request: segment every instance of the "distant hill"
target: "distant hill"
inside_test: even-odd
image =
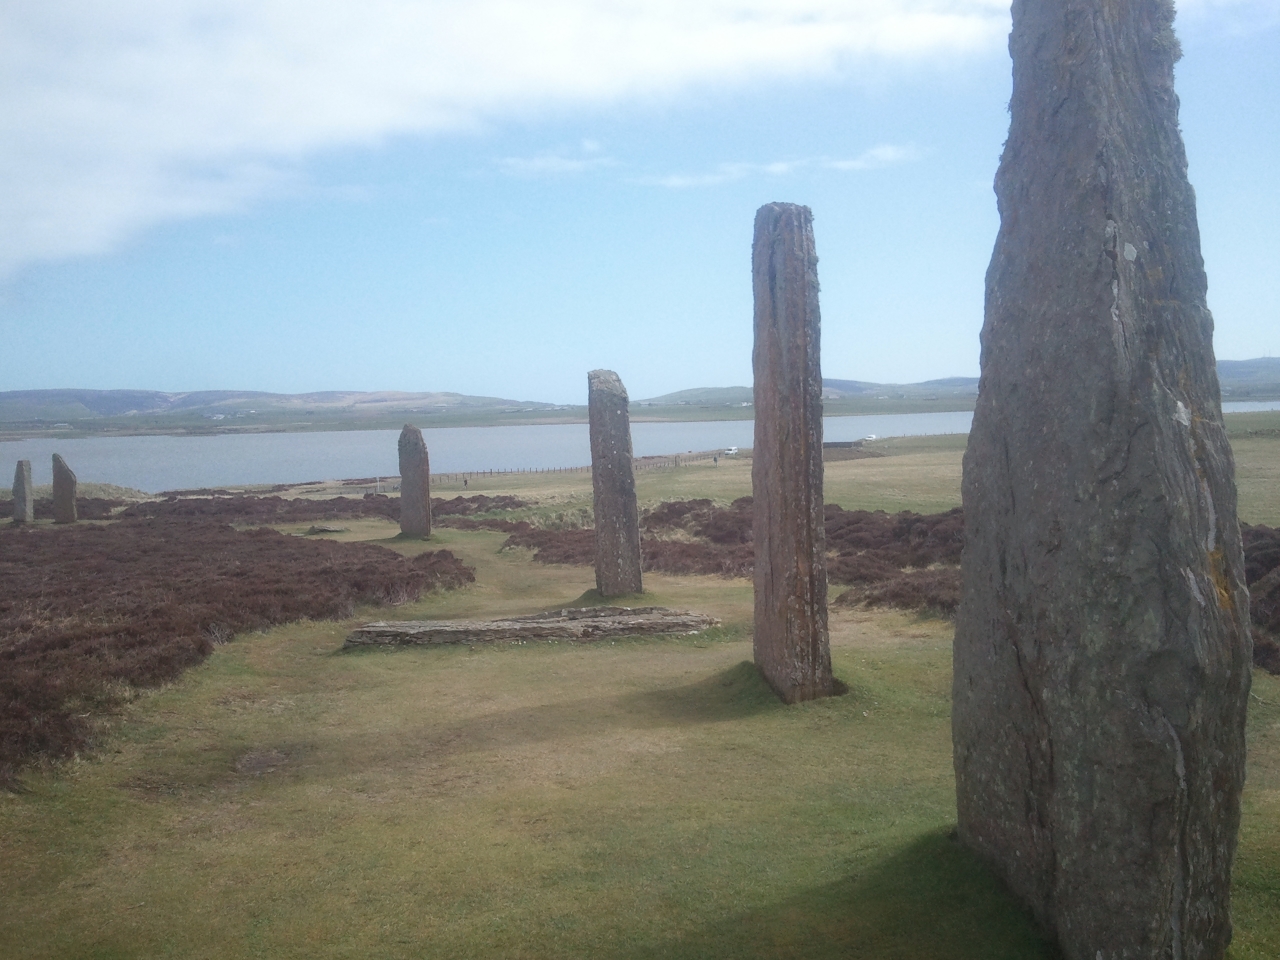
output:
[[[434,415],[433,420],[472,420],[494,414],[499,420],[574,419],[583,415],[580,409],[555,404],[443,392],[339,391],[287,394],[252,391],[200,391],[175,393],[135,390],[50,389],[0,392],[0,423],[32,425],[11,430],[45,430],[52,424],[80,422],[77,429],[96,430],[93,421],[122,425],[146,418],[154,424],[218,422],[209,426],[220,429],[234,418],[237,430],[256,422],[269,429],[295,429],[290,423],[300,417],[326,422],[342,421],[357,425],[376,420],[388,421],[407,414]],[[828,378],[823,381],[824,397],[831,399],[902,401],[911,409],[932,401],[971,401],[976,395],[978,378],[952,377],[911,384],[888,384]],[[1280,358],[1267,357],[1240,361],[1220,360],[1217,368],[1224,400],[1280,400]],[[633,402],[637,405],[719,407],[743,407],[754,400],[750,386],[688,389]],[[725,411],[726,416],[749,416],[749,411]]]
[[[953,377],[910,384],[887,384],[823,378],[824,397],[881,397],[918,399],[923,398],[963,397],[971,398],[977,395],[978,378]]]
[[[968,397],[976,396],[978,378],[949,378],[914,384],[887,384],[823,378],[823,397],[830,399],[855,397],[860,398],[888,397],[896,399],[905,397],[910,399]],[[751,387],[725,387],[688,389],[634,402],[643,405],[729,405],[753,402],[753,391]]]
[[[890,384],[828,378],[823,379],[824,397],[831,399],[845,398],[930,399],[973,398],[977,395],[978,377],[951,377],[909,384]],[[1219,360],[1217,366],[1224,399],[1280,399],[1280,358],[1267,357],[1241,361]],[[752,402],[751,387],[725,387],[688,389],[636,402],[642,404],[665,405],[691,404],[706,405]]]
[[[1220,384],[1224,400],[1267,399],[1280,398],[1280,358],[1266,357],[1242,361],[1220,360],[1217,365]]]
[[[554,409],[554,404],[438,392],[423,393],[393,392],[328,391],[302,394],[282,394],[248,391],[207,391],[168,393],[155,391],[58,389],[0,392],[0,421],[77,420],[139,416],[154,417],[220,418],[243,416],[252,413],[264,416],[302,414],[342,415],[358,418],[383,416],[399,413],[428,413],[515,409]]]
[[[753,401],[753,391],[751,387],[724,387],[722,388],[698,388],[679,391],[661,396],[635,402],[640,404],[665,405],[696,404],[701,405],[748,403]]]

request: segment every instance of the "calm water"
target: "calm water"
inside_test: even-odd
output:
[[[82,481],[109,483],[150,491],[249,484],[290,483],[310,480],[397,475],[397,431],[343,431],[339,432],[205,436],[156,436],[71,439],[41,439],[0,442],[0,484],[8,486],[12,466],[18,459],[31,459],[35,484],[51,484],[51,454],[60,453]],[[584,424],[426,429],[424,433],[434,473],[583,466],[590,463],[588,427]],[[632,424],[633,448],[637,457],[752,445],[753,421],[729,421]],[[967,412],[825,418],[826,440],[857,440],[870,434],[896,436],[967,432],[972,415]]]
[[[345,431],[341,432],[210,436],[206,437],[168,436],[0,441],[0,485],[7,486],[16,460],[31,459],[36,484],[51,484],[51,453],[59,452],[83,481],[109,483],[150,491],[249,484],[293,483],[309,480],[397,475],[397,431]],[[562,425],[440,428],[424,430],[434,473],[583,466],[591,462],[586,424]],[[726,421],[632,424],[633,445],[636,456],[663,455],[752,444],[753,421]],[[884,437],[967,433],[973,415],[968,412],[824,418],[826,441],[856,440],[871,434]],[[1280,409],[1280,402],[1237,402],[1223,404],[1225,412]]]

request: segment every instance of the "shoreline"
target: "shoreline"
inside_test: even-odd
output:
[[[177,437],[392,430],[398,430],[407,422],[422,429],[464,427],[534,426],[588,423],[586,405],[551,412],[546,410],[510,411],[473,411],[465,413],[425,413],[410,411],[367,418],[327,417],[318,413],[309,420],[236,417],[230,422],[196,418],[158,417],[106,417],[54,423],[46,421],[0,421],[0,442],[41,439],[79,439],[99,437],[173,436]],[[824,416],[869,416],[973,411],[973,398],[916,399],[896,398],[883,401],[855,399],[828,400],[824,405]],[[665,423],[741,421],[754,418],[754,408],[737,404],[689,404],[659,405],[635,403],[631,405],[631,423]]]

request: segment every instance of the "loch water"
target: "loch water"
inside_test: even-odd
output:
[[[0,442],[0,484],[6,485],[16,460],[31,459],[35,484],[51,483],[51,454],[61,453],[81,481],[115,484],[151,492],[167,490],[397,475],[397,431],[333,431],[335,432],[29,439]],[[424,429],[433,473],[475,473],[488,470],[548,469],[583,466],[591,462],[587,424],[558,424]],[[633,447],[636,456],[658,456],[753,445],[753,420],[632,423]],[[850,441],[873,435],[885,437],[968,433],[972,418],[970,411],[824,418],[824,436],[827,441]],[[1223,411],[1280,409],[1280,403],[1226,403]]]

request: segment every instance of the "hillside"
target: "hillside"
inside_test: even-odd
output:
[[[961,399],[972,401],[977,395],[978,377],[951,377],[907,384],[894,384],[827,378],[823,379],[824,399],[936,400]],[[1255,399],[1259,400],[1280,399],[1280,358],[1265,357],[1248,360],[1220,360],[1217,365],[1223,398],[1234,400]],[[645,406],[738,404],[752,402],[751,387],[724,387],[687,389],[634,402]]]
[[[104,417],[139,416],[190,416],[225,417],[250,415],[336,413],[354,417],[381,416],[397,412],[432,413],[447,411],[491,409],[552,409],[552,404],[438,392],[416,393],[388,391],[371,392],[349,391],[329,391],[299,394],[281,394],[252,391],[202,391],[179,393],[131,390],[54,389],[0,392],[0,421],[53,420],[77,420]]]
[[[1217,365],[1223,400],[1267,400],[1280,398],[1280,358],[1266,357],[1242,361],[1220,360]]]
[[[284,394],[255,391],[202,391],[175,393],[135,390],[54,389],[0,392],[0,441],[39,436],[242,433],[362,429],[398,429],[406,420],[423,427],[580,423],[586,419],[586,404],[564,405],[444,392],[342,391]],[[977,378],[953,377],[908,384],[888,384],[830,378],[823,379],[826,416],[936,412],[972,409],[977,394]],[[750,419],[753,414],[750,386],[692,388],[632,402],[634,420],[643,421]],[[1223,400],[1280,400],[1280,357],[1239,361],[1223,360],[1218,363]]]

